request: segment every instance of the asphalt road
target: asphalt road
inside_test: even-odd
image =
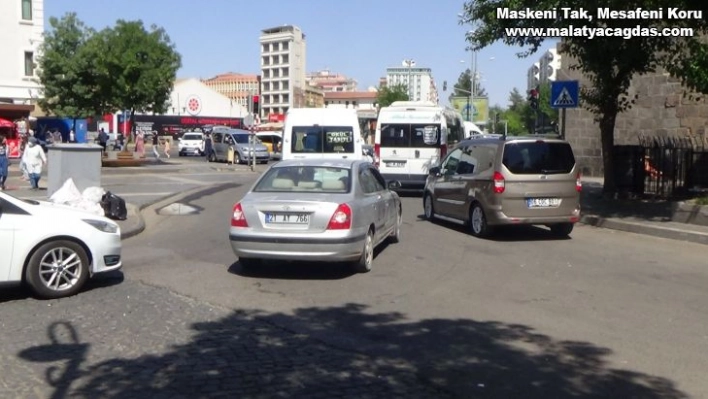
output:
[[[227,237],[231,205],[242,196],[246,186],[184,201],[202,210],[198,215],[166,217],[148,214],[148,231],[126,242],[126,278],[166,288],[196,299],[235,310],[264,314],[277,323],[337,345],[388,360],[397,359],[423,378],[464,396],[476,393],[484,397],[561,397],[582,394],[617,397],[681,397],[681,391],[699,397],[708,396],[708,360],[704,354],[708,346],[708,273],[704,246],[578,225],[570,240],[553,239],[545,229],[535,228],[504,232],[495,240],[476,240],[458,227],[422,221],[420,198],[404,198],[404,231],[402,243],[381,248],[371,273],[352,275],[347,268],[333,264],[271,264],[254,274],[243,273],[230,249]]]
[[[157,194],[160,181],[171,190],[227,181],[238,187],[184,199],[197,214],[164,217],[148,207],[146,232],[124,242],[125,271],[93,280],[87,292],[59,301],[34,301],[21,291],[2,292],[0,303],[0,397],[84,397],[88,398],[157,397],[373,397],[548,398],[579,397],[664,398],[708,397],[706,350],[708,346],[708,277],[705,246],[578,225],[570,240],[553,239],[543,228],[506,231],[493,240],[476,240],[454,225],[421,221],[421,199],[405,197],[403,242],[380,249],[371,274],[355,274],[338,264],[269,264],[258,272],[244,273],[231,251],[227,238],[231,208],[256,176],[223,169],[223,165],[197,165],[192,168],[176,167],[172,172],[116,170],[111,185],[135,193],[141,185]]]

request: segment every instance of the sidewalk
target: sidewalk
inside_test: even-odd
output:
[[[582,208],[581,223],[599,227],[664,238],[691,242],[708,245],[708,225],[703,225],[705,219],[702,214],[708,214],[708,207],[703,207],[699,215],[693,215],[691,219],[695,223],[684,223],[676,220],[687,219],[681,215],[682,204],[663,200],[634,200],[606,199],[602,197],[602,190],[603,182],[602,178],[583,178],[583,191],[581,195],[581,204]]]

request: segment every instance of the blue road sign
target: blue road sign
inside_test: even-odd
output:
[[[579,104],[579,82],[574,80],[575,81],[555,81],[551,83],[550,104],[551,108],[576,108]]]

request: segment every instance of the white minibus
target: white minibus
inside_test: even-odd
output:
[[[449,148],[464,138],[464,122],[461,115],[454,110],[439,106],[431,102],[410,101],[399,101],[381,109],[378,116],[374,148],[379,171],[387,181],[397,180],[402,184],[396,191],[423,191],[430,167],[434,166],[444,158]]]
[[[356,109],[306,108],[297,108],[287,111],[283,132],[282,159],[311,159],[315,158],[328,159],[334,158],[355,159],[360,159],[364,158],[363,149],[363,141]]]

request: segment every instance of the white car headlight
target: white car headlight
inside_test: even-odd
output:
[[[118,232],[119,227],[117,224],[98,220],[88,219],[83,219],[84,222],[92,226],[98,230],[103,232],[108,233],[114,234]]]

